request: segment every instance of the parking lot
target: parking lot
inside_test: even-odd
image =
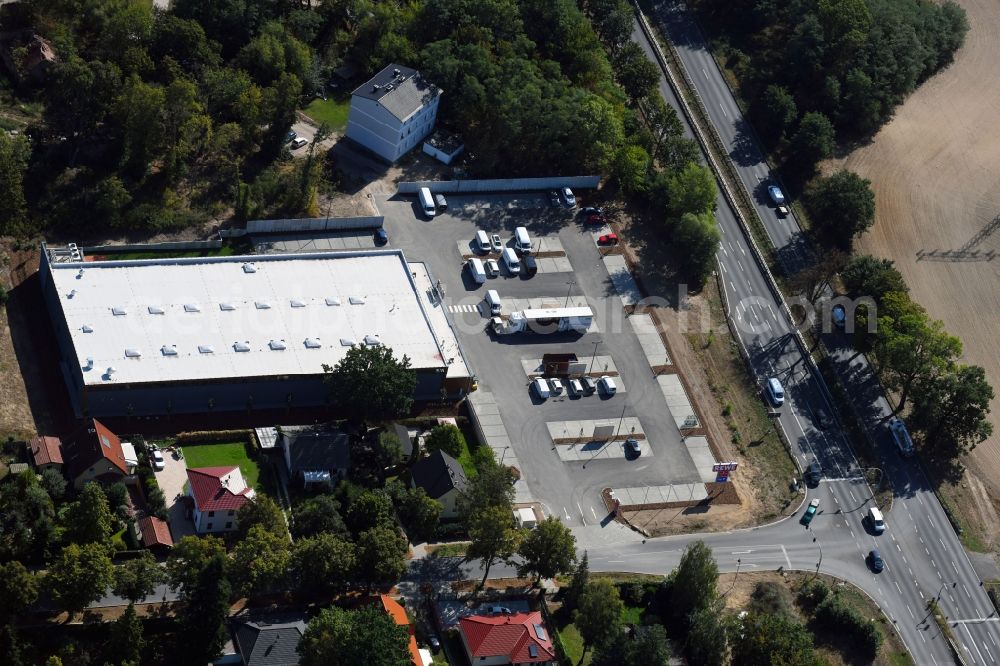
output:
[[[602,256],[595,237],[609,230],[582,223],[571,209],[551,206],[544,193],[448,196],[449,208],[428,221],[419,210],[413,195],[378,198],[392,247],[402,248],[409,261],[423,261],[445,290],[444,303],[481,388],[494,394],[529,492],[551,513],[570,525],[595,524],[607,515],[599,493],[604,488],[630,488],[699,482],[703,479],[681,437],[676,417],[667,406],[668,383],[657,377],[648,356],[650,332],[638,317],[635,326],[627,319],[619,293],[625,288],[616,256]],[[589,305],[595,313],[594,325],[585,333],[495,335],[489,328],[489,309],[482,303],[488,288],[498,290],[505,314],[514,309]],[[479,285],[463,267],[465,257],[497,258],[499,253],[478,253],[472,244],[477,230],[500,235],[504,247],[510,244],[516,226],[527,226],[534,249],[568,269],[539,270],[534,276],[503,271]],[[545,353],[574,353],[590,375],[614,375],[618,393],[573,396],[567,391],[542,401],[528,388],[530,380]],[[631,434],[642,440],[642,456],[624,455],[623,440]],[[587,440],[598,425],[616,431],[593,442]]]

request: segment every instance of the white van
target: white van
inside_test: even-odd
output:
[[[868,510],[868,518],[872,529],[876,534],[880,534],[885,531],[886,527],[882,513],[878,508],[873,507]]]
[[[519,274],[520,270],[520,262],[518,256],[512,248],[508,247],[502,251],[502,258],[508,270],[511,274]]]
[[[547,399],[550,395],[550,391],[548,383],[544,378],[538,377],[532,381],[532,387],[540,399]]]
[[[501,314],[502,307],[499,295],[497,291],[492,289],[487,291],[485,300],[490,309],[491,315],[495,316]]]
[[[476,232],[475,242],[475,246],[478,251],[484,253],[489,253],[492,247],[490,238],[483,229]]]
[[[776,406],[781,406],[784,401],[784,392],[780,382],[777,378],[769,378],[767,382],[767,392],[772,402]]]
[[[419,202],[424,213],[427,218],[433,218],[436,213],[436,205],[429,188],[419,188],[418,197]]]
[[[484,284],[487,278],[483,264],[480,259],[473,257],[468,260],[467,264],[470,274],[475,282],[478,284]]]
[[[531,241],[525,227],[521,226],[515,229],[514,242],[516,249],[524,253],[530,253],[532,249]]]

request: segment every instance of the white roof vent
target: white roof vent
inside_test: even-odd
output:
[[[306,307],[306,303],[300,299],[292,299],[290,302],[290,306],[293,308],[301,308]]]
[[[67,299],[71,299],[77,294],[77,290],[73,288],[67,295]]]
[[[106,377],[109,379],[118,371],[112,366],[113,367],[108,367],[106,373]]]
[[[349,302],[353,305],[365,304],[365,298],[360,296],[350,296]]]
[[[183,306],[185,312],[193,312],[191,313],[201,312],[200,306],[196,304],[186,304]]]
[[[347,347],[353,347],[356,343],[356,341],[350,338],[340,338],[340,345]]]
[[[214,347],[210,345],[199,345],[198,348],[199,353],[206,354],[210,354],[215,352]]]
[[[321,341],[317,338],[305,338],[304,344],[307,349],[316,349],[321,348]]]
[[[325,299],[326,306],[337,306],[341,305],[341,300],[336,297],[330,297]]]
[[[276,351],[284,350],[287,348],[285,342],[282,340],[270,340],[269,345],[270,349]]]
[[[92,333],[94,329],[93,328],[92,326],[88,325],[83,325],[81,329],[83,333]]]
[[[224,302],[219,304],[220,310],[223,311],[234,311],[236,308],[232,303]]]
[[[141,351],[137,348],[125,348],[125,356],[128,358],[141,358]]]
[[[94,361],[93,357],[87,357],[86,360],[86,365],[82,368],[89,371],[89,370],[93,369],[94,365]]]
[[[149,314],[158,315],[163,315],[165,312],[163,308],[159,306],[148,306],[147,310],[148,310]]]
[[[122,307],[112,307],[112,314],[115,316],[123,316],[127,314],[126,308]]]
[[[242,265],[242,269],[246,274],[256,273],[257,271],[255,264],[249,262]]]
[[[377,346],[382,343],[377,335],[366,335],[364,339],[365,344],[372,346]]]
[[[260,310],[268,309],[272,308],[268,302],[260,301],[256,301],[255,303],[255,307]]]
[[[161,353],[165,356],[176,356],[178,352],[177,351],[176,346],[172,345],[163,345],[161,348]]]
[[[232,346],[236,352],[249,352],[251,348],[248,342],[237,342]]]

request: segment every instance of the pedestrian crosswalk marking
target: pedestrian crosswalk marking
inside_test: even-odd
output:
[[[478,305],[461,304],[463,305],[454,305],[448,306],[449,311],[453,313],[464,312],[478,312]]]

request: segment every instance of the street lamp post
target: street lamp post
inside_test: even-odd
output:
[[[818,576],[821,567],[823,554],[821,542],[819,540],[816,534],[810,526],[808,529],[811,534],[813,538],[813,542],[817,544],[819,551],[819,557],[818,562],[816,566],[816,576]]]
[[[598,340],[594,342],[594,351],[592,356],[592,360],[587,374],[592,373],[594,364],[596,360],[596,355],[599,344],[601,344],[602,340]]]
[[[735,587],[740,569],[741,562],[741,558],[737,558],[737,569],[730,589],[725,593],[727,594],[732,591]]]
[[[572,280],[568,280],[567,283],[568,287],[565,306],[563,307],[568,307],[568,303],[571,291],[572,291],[572,286],[576,284],[576,282]]]

